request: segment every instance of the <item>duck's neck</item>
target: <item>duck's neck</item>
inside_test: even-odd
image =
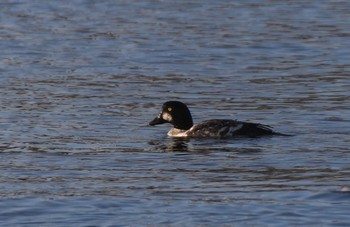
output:
[[[178,119],[174,119],[173,124],[174,128],[181,130],[188,130],[193,126],[193,122],[192,117],[190,113],[185,113],[188,115],[184,118]]]

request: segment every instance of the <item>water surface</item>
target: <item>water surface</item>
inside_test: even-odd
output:
[[[348,46],[350,34],[350,24],[348,20],[350,5],[347,1],[207,1],[70,1],[50,2],[38,1],[7,1],[0,3],[0,127],[1,131],[0,142],[0,223],[5,226],[120,226],[163,226],[346,226],[350,224],[349,212],[350,186],[349,144],[350,52]],[[150,127],[146,124],[157,115],[163,102],[174,99],[187,103],[192,111],[195,123],[212,118],[230,118],[273,125],[276,131],[296,134],[292,137],[272,137],[256,139],[218,140],[175,140],[165,136],[171,125]]]

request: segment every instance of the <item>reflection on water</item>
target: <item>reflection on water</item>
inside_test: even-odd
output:
[[[166,144],[164,144],[164,140],[151,141],[147,143],[152,146],[152,150],[156,151],[167,152],[191,152],[194,150],[190,149],[189,148],[189,139],[174,138],[169,141],[166,141]]]
[[[65,226],[69,223],[80,225],[186,225],[271,225],[271,219],[277,226],[306,225],[349,226],[348,209],[350,168],[348,163],[349,141],[349,67],[350,55],[348,47],[350,25],[347,21],[350,5],[345,1],[327,1],[323,2],[301,1],[276,2],[272,1],[200,1],[173,2],[159,1],[86,1],[76,0],[63,3],[34,1],[22,2],[7,1],[0,3],[0,76],[0,152],[1,224],[15,226],[23,224]],[[272,125],[275,130],[296,135],[291,137],[224,140],[171,139],[165,136],[171,125],[148,127],[147,123],[159,110],[160,105],[166,100],[180,100],[188,104],[192,112],[195,123],[211,118],[228,118]]]

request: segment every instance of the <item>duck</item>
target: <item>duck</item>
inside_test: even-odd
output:
[[[187,105],[179,101],[168,101],[163,104],[160,113],[148,124],[151,126],[167,123],[173,124],[173,128],[166,134],[170,137],[187,138],[224,138],[247,137],[255,137],[279,135],[282,136],[289,136],[286,134],[276,132],[268,125],[257,123],[246,122],[228,119],[217,119],[207,120],[195,125],[194,125],[191,113]]]

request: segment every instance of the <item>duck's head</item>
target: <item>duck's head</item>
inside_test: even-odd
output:
[[[184,103],[177,101],[168,101],[163,104],[162,109],[158,116],[148,124],[152,126],[159,124],[168,123],[172,124],[175,128],[179,129],[186,130],[190,129],[193,125],[193,122],[191,114],[188,108]]]

